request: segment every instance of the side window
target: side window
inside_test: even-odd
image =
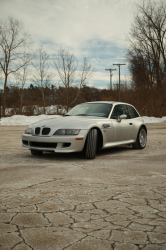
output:
[[[128,112],[126,105],[125,105],[119,104],[121,105],[117,105],[115,106],[111,116],[111,119],[118,119],[119,116],[123,114],[127,115],[127,119],[129,117]]]
[[[131,119],[134,118],[139,117],[139,115],[135,109],[131,106],[127,106],[129,114],[129,118]]]

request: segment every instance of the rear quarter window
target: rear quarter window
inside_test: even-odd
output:
[[[127,106],[129,115],[129,119],[135,118],[140,116],[139,115],[137,111],[131,106]]]
[[[128,110],[126,106],[127,105],[119,104],[121,105],[117,105],[115,106],[113,111],[111,115],[111,119],[118,119],[119,116],[125,114],[127,116],[127,120],[129,116],[128,114]]]

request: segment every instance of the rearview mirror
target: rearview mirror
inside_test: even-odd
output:
[[[118,117],[118,122],[121,122],[122,119],[126,119],[127,117],[127,115],[123,114]]]

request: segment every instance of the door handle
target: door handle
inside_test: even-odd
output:
[[[129,123],[129,125],[134,125],[131,123]]]

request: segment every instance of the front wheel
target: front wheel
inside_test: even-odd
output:
[[[98,132],[97,129],[91,129],[88,134],[87,137],[85,148],[85,155],[84,155],[86,159],[94,159],[96,155],[97,147]]]
[[[34,155],[42,155],[43,153],[43,151],[35,150],[31,150],[31,154]]]
[[[136,142],[133,144],[132,145],[133,148],[136,149],[141,149],[145,148],[147,140],[147,135],[146,130],[142,127],[141,127],[138,133]]]

